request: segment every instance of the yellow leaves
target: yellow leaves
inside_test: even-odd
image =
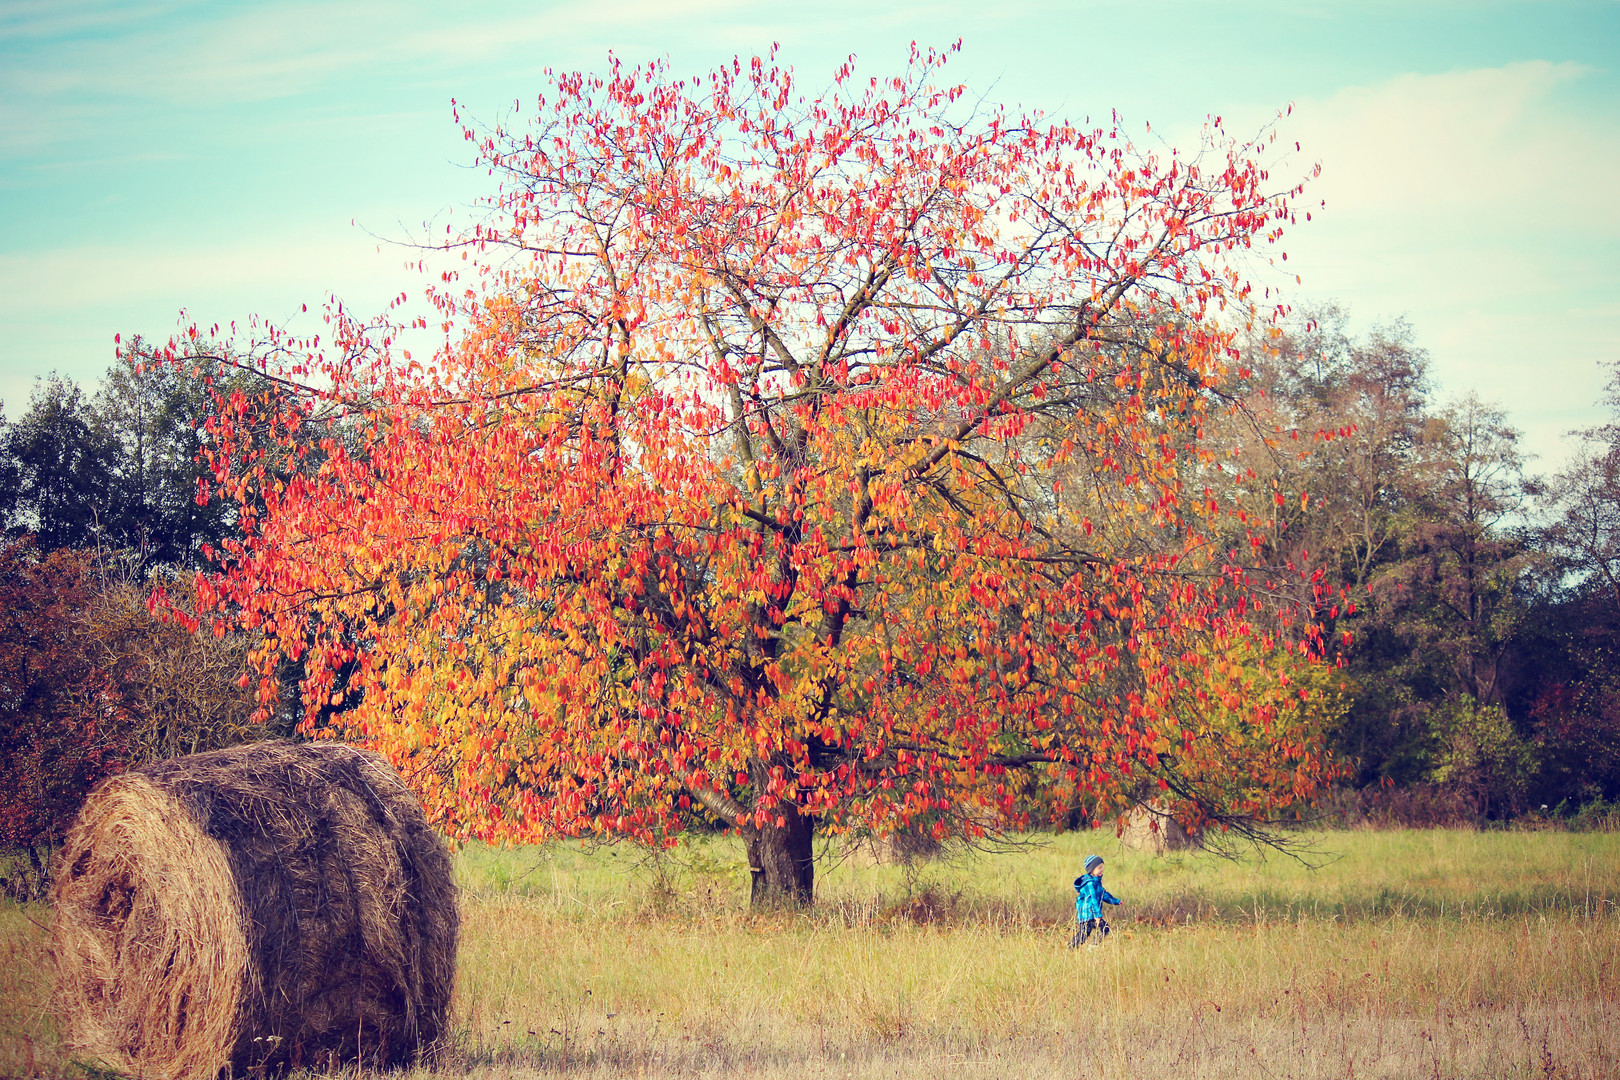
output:
[[[959,779],[989,776],[992,746],[1067,753],[1098,744],[1111,768],[1168,748],[1154,727],[1176,696],[1248,705],[1260,676],[1225,643],[1198,654],[1223,601],[1208,543],[1181,523],[1180,472],[1197,458],[1198,399],[1165,374],[1169,363],[1216,372],[1228,333],[1187,318],[1165,327],[1161,309],[1227,301],[1223,272],[1195,248],[1246,228],[1198,189],[1157,196],[1133,162],[1067,136],[1072,154],[1041,150],[1036,125],[998,126],[964,148],[931,104],[876,116],[862,101],[811,102],[794,165],[734,167],[637,104],[632,138],[607,121],[624,102],[570,86],[541,177],[518,151],[491,161],[523,195],[480,239],[552,250],[528,276],[468,297],[468,334],[435,371],[335,367],[329,377],[377,395],[344,477],[327,467],[304,490],[283,489],[264,521],[263,553],[225,598],[253,619],[277,619],[279,654],[302,649],[303,629],[316,626],[359,645],[365,690],[337,722],[423,759],[425,797],[468,829],[525,837],[566,830],[675,828],[668,809],[697,761],[724,762],[737,798],[757,797],[749,759],[783,754],[813,812],[838,813],[870,796],[878,819],[957,795]],[[727,128],[747,154],[762,153],[781,87],[761,74],[756,96],[717,103],[655,80],[647,85]],[[862,789],[850,762],[879,763],[902,736],[940,754],[924,788]],[[1164,292],[1133,297],[1123,268],[1086,255],[1086,243],[1105,236],[1141,267],[1158,236],[1142,224],[1159,222],[1185,260],[1155,254]],[[1040,205],[1054,206],[1081,236],[1045,262],[1017,247],[1024,224],[1046,225]],[[1128,362],[1050,312],[1074,311],[1082,302],[1130,345]],[[578,208],[612,204],[625,232],[606,238]],[[1025,379],[1023,361],[1056,333],[1060,359]],[[338,596],[373,581],[356,601],[312,601],[286,616],[285,597]],[[1136,700],[1103,701],[1113,678],[1143,682]],[[309,702],[339,698],[329,671],[308,686]],[[829,765],[803,748],[815,736],[841,747]],[[1128,192],[1144,213],[1121,219],[1113,192]],[[680,166],[667,175],[643,156],[654,145]],[[1235,713],[1206,725],[1235,739]],[[1171,296],[1182,272],[1200,295]],[[1081,403],[1062,420],[1051,399]],[[1212,213],[1184,214],[1183,195]]]

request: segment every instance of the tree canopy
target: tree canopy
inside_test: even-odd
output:
[[[1328,778],[1309,656],[1320,588],[1284,589],[1282,566],[1255,574],[1261,519],[1230,493],[1259,476],[1205,442],[1206,425],[1227,413],[1241,338],[1273,318],[1240,270],[1275,249],[1303,188],[1267,176],[1268,141],[1235,141],[1213,120],[1193,153],[1141,151],[1121,130],[1020,115],[935,85],[948,57],[917,51],[897,77],[860,79],[846,63],[823,94],[807,94],[768,56],[681,81],[662,64],[555,76],[528,124],[465,130],[499,187],[480,226],[446,243],[477,269],[436,289],[447,343],[426,361],[397,347],[399,328],[333,310],[326,338],[259,342],[262,395],[233,394],[207,428],[215,480],[240,506],[241,537],[226,541],[203,598],[264,637],[258,660],[268,690],[282,661],[301,661],[307,725],[371,743],[398,763],[436,819],[454,835],[521,840],[587,832],[664,839],[703,813],[747,838],[757,901],[811,898],[811,829],[917,827],[967,836],[1025,821],[1035,806],[1103,819],[1152,798],[1194,827],[1256,830],[1308,797]],[[183,366],[203,354],[183,338],[166,355]]]

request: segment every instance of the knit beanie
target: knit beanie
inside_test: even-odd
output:
[[[1094,854],[1087,857],[1084,863],[1084,871],[1089,874],[1091,870],[1094,866],[1103,862],[1103,858],[1099,855]]]

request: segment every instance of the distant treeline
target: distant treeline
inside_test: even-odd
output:
[[[1341,676],[1345,708],[1330,732],[1335,751],[1350,764],[1353,790],[1423,792],[1388,805],[1443,805],[1481,820],[1620,798],[1620,384],[1609,385],[1613,422],[1582,433],[1580,454],[1559,474],[1532,476],[1501,408],[1470,395],[1439,401],[1429,377],[1427,356],[1401,322],[1353,336],[1337,308],[1299,314],[1280,331],[1257,337],[1221,390],[1206,441],[1216,454],[1206,484],[1269,542],[1250,556],[1260,577],[1275,566],[1277,612],[1308,609],[1323,591],[1338,598],[1321,612],[1322,643]],[[234,507],[209,490],[208,425],[217,393],[271,394],[274,388],[232,364],[190,370],[134,365],[138,341],[93,390],[57,376],[41,380],[15,421],[0,414],[0,762],[0,845],[18,848],[52,841],[87,783],[128,763],[287,730],[292,709],[254,720],[255,691],[241,678],[252,635],[193,633],[146,610],[153,575],[173,581],[175,594],[235,530]],[[340,424],[311,424],[312,434],[341,434]]]
[[[182,610],[191,602],[193,571],[206,565],[204,553],[235,529],[232,507],[205,494],[203,452],[215,375],[223,388],[252,383],[229,370],[188,372],[118,362],[92,394],[60,376],[39,381],[23,415],[9,424],[0,413],[0,732],[0,855],[10,849],[12,866],[3,874],[7,891],[28,896],[42,886],[45,850],[58,841],[90,786],[131,764],[289,732],[286,715],[258,716],[257,688],[243,678],[254,636],[201,625],[195,632],[148,605],[152,587],[162,581]]]
[[[1307,571],[1344,595],[1325,615],[1324,639],[1330,659],[1342,666],[1349,708],[1333,728],[1334,747],[1352,765],[1355,788],[1423,789],[1484,819],[1579,806],[1620,796],[1620,430],[1620,366],[1611,376],[1607,400],[1612,422],[1580,434],[1580,451],[1562,472],[1530,474],[1504,410],[1471,394],[1439,401],[1428,375],[1428,358],[1402,322],[1353,337],[1340,310],[1330,308],[1297,316],[1279,335],[1251,349],[1237,390],[1244,414],[1272,433],[1269,446],[1233,435],[1224,437],[1233,463],[1271,477],[1276,498],[1252,512],[1271,516],[1269,561]]]

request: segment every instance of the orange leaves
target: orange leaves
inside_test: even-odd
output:
[[[450,243],[502,270],[470,296],[439,298],[464,331],[427,366],[388,354],[385,329],[338,319],[339,352],[291,351],[277,423],[256,423],[258,404],[232,399],[218,429],[219,482],[242,500],[245,528],[214,586],[219,605],[267,628],[266,666],[305,656],[306,723],[370,740],[400,764],[441,824],[460,834],[516,839],[595,831],[666,837],[698,811],[773,826],[783,810],[884,827],[920,819],[941,830],[982,828],[987,813],[1015,823],[1042,799],[1122,799],[1143,774],[1172,775],[1217,815],[1236,774],[1291,712],[1219,666],[1236,641],[1242,591],[1186,517],[1186,483],[1209,463],[1199,446],[1201,417],[1233,339],[1200,317],[1207,304],[1245,311],[1242,283],[1221,262],[1225,250],[1259,241],[1285,205],[1260,195],[1247,147],[1210,146],[1226,172],[1159,166],[1108,135],[989,109],[976,121],[951,111],[959,93],[930,87],[942,59],[931,53],[891,80],[839,79],[824,97],[802,97],[786,68],[735,63],[696,83],[674,82],[664,64],[558,77],[530,132],[483,131],[473,141],[501,184],[484,225]],[[1268,793],[1312,785],[1305,766],[1255,782]],[[1210,700],[1243,720],[1199,726]],[[1035,778],[1014,794],[1009,769]]]

